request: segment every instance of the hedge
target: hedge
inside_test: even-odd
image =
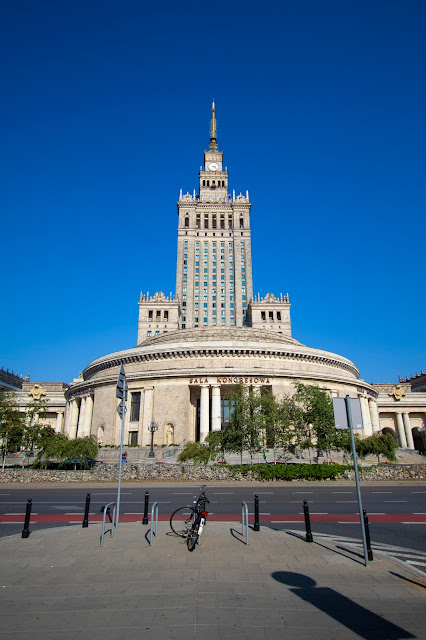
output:
[[[244,475],[251,474],[255,479],[262,480],[313,480],[336,479],[346,471],[354,467],[337,464],[274,464],[246,464],[244,465],[226,465],[230,470],[232,474],[240,473]]]

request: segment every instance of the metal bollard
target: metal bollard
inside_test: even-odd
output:
[[[253,530],[257,532],[260,530],[259,515],[259,499],[258,494],[255,494],[254,501],[254,525]]]
[[[89,506],[90,507],[91,494],[87,492],[86,500],[84,516],[83,520],[82,525],[83,528],[87,528],[88,526]]]
[[[369,529],[369,525],[368,518],[367,514],[365,510],[363,510],[363,520],[365,532],[367,550],[368,558],[369,561],[373,561],[373,552],[372,552],[370,536]]]
[[[304,514],[306,531],[306,541],[309,542],[313,542],[313,538],[311,528],[309,510],[308,504],[306,500],[304,500],[303,503]]]
[[[28,538],[30,534],[29,527],[31,513],[32,507],[32,499],[28,499],[26,507],[26,512],[24,524],[24,527],[22,531],[22,538]]]
[[[149,492],[145,492],[144,512],[142,523],[144,525],[148,524],[148,514],[149,496]]]

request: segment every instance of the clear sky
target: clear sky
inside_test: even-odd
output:
[[[294,337],[306,345],[339,353],[354,361],[368,382],[390,381],[426,368],[425,293],[426,3],[422,0],[311,0],[187,2],[127,0],[10,0],[0,4],[1,147],[0,154],[1,259],[0,365],[38,381],[71,381],[93,358],[136,345],[139,292],[175,291],[178,189],[193,192],[208,143],[211,100],[215,98],[219,145],[230,173],[230,189],[250,193],[254,292],[290,293]]]

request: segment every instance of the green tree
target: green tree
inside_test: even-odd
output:
[[[316,442],[317,448],[326,450],[328,457],[333,448],[335,441],[335,433],[333,405],[332,401],[327,392],[314,385],[305,385],[301,383],[296,383],[296,392],[294,398],[301,410],[299,417],[300,422],[310,434]]]
[[[230,418],[230,422],[224,433],[224,444],[225,450],[240,454],[242,463],[242,456],[244,451],[248,451],[253,459],[253,454],[263,450],[264,448],[262,427],[260,415],[260,398],[252,389],[248,389],[242,384],[238,384],[233,388],[230,398],[232,400],[233,408]]]
[[[2,470],[4,470],[6,456],[8,452],[13,452],[18,451],[21,445],[25,422],[25,415],[20,411],[16,400],[16,396],[13,393],[0,390],[0,434],[2,454]]]
[[[47,426],[44,422],[47,416],[47,400],[40,398],[38,399],[34,399],[28,406],[26,412],[26,420],[23,435],[23,444],[29,455],[33,454],[35,449],[38,449],[51,432],[46,431]]]
[[[93,460],[95,460],[98,452],[98,442],[94,435],[82,438],[69,439],[63,434],[55,432],[53,436],[44,440],[42,446],[37,455],[35,465],[45,468],[52,461],[56,462],[61,469],[70,464],[74,464],[74,471],[78,466],[82,468],[89,468]]]

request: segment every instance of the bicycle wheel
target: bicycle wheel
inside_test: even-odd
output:
[[[182,507],[175,510],[170,517],[170,526],[173,532],[177,535],[181,537],[187,537],[188,533],[192,528],[194,517],[194,510],[190,507]]]
[[[193,551],[198,541],[198,524],[194,523],[193,527],[191,529],[188,533],[187,538],[187,546],[189,551]]]

